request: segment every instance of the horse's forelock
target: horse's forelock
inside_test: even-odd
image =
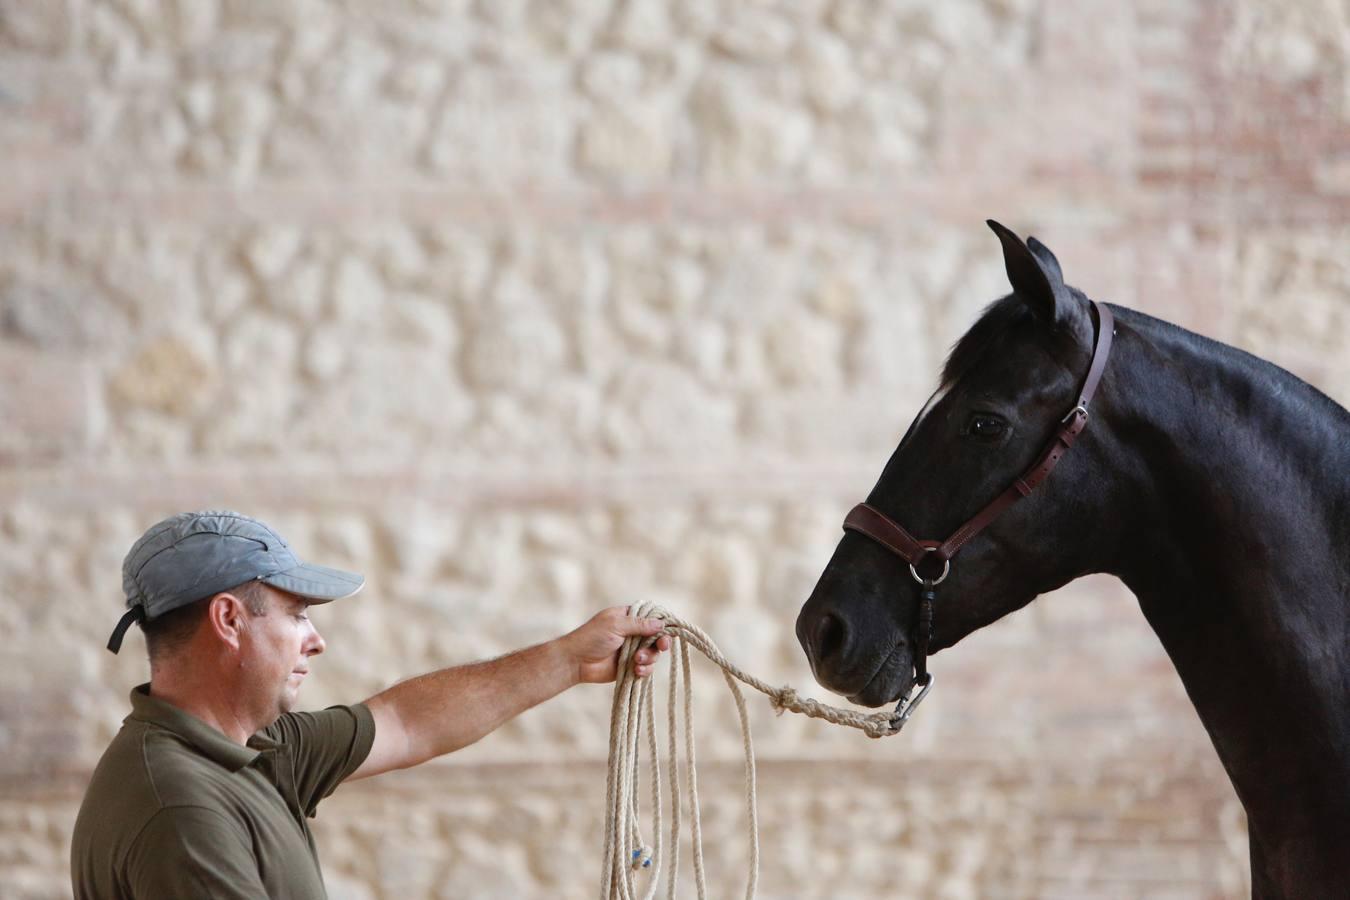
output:
[[[943,390],[950,389],[963,374],[971,369],[986,353],[994,343],[1015,325],[1030,318],[1032,314],[1025,303],[1014,294],[1010,294],[988,305],[973,326],[955,343],[944,364],[940,384]]]
[[[950,390],[961,377],[972,368],[1010,331],[1020,324],[1036,318],[1036,313],[1014,292],[988,305],[973,326],[955,343],[944,364],[939,389],[944,393]],[[1057,353],[1067,353],[1082,342],[1075,332],[1077,321],[1067,321],[1050,327],[1045,333]],[[1086,318],[1089,299],[1076,288],[1068,287],[1069,293]],[[1091,337],[1089,333],[1087,349],[1091,350]],[[1084,327],[1091,328],[1090,321],[1085,319],[1089,323]]]

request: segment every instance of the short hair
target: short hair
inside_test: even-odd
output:
[[[174,609],[140,625],[145,638],[149,658],[153,662],[170,654],[189,640],[205,617],[210,600],[219,593],[230,593],[242,600],[249,612],[254,615],[263,615],[267,607],[267,595],[260,581],[253,579],[229,589],[217,592]]]

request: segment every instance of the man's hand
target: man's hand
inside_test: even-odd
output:
[[[659,654],[670,648],[670,636],[663,634],[664,621],[653,618],[639,618],[628,615],[626,606],[616,606],[601,611],[580,627],[559,639],[559,643],[576,666],[579,683],[611,683],[617,678],[618,652],[626,639],[632,636],[647,636],[660,635],[653,646],[640,649],[634,656],[633,665],[635,674],[639,677],[649,676]]]

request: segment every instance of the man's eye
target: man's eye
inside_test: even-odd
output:
[[[989,438],[999,437],[1004,431],[1005,423],[994,417],[982,415],[976,415],[971,419],[966,432],[976,437]]]

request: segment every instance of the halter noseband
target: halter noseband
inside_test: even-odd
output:
[[[1044,481],[1086,426],[1089,418],[1089,407],[1109,356],[1114,328],[1114,317],[1107,306],[1091,300],[1099,318],[1092,360],[1076,404],[1063,418],[1057,431],[1035,463],[1023,473],[1002,493],[942,542],[916,539],[898,523],[867,503],[858,504],[847,515],[843,527],[872,539],[907,562],[912,576],[922,587],[914,660],[914,678],[898,705],[891,721],[893,730],[898,732],[929,691],[934,677],[926,668],[927,649],[930,640],[935,587],[948,577],[953,556],[1012,504],[1028,494]],[[942,565],[941,573],[934,578],[923,577],[917,569],[930,554]],[[914,686],[920,686],[920,692],[910,700]]]

